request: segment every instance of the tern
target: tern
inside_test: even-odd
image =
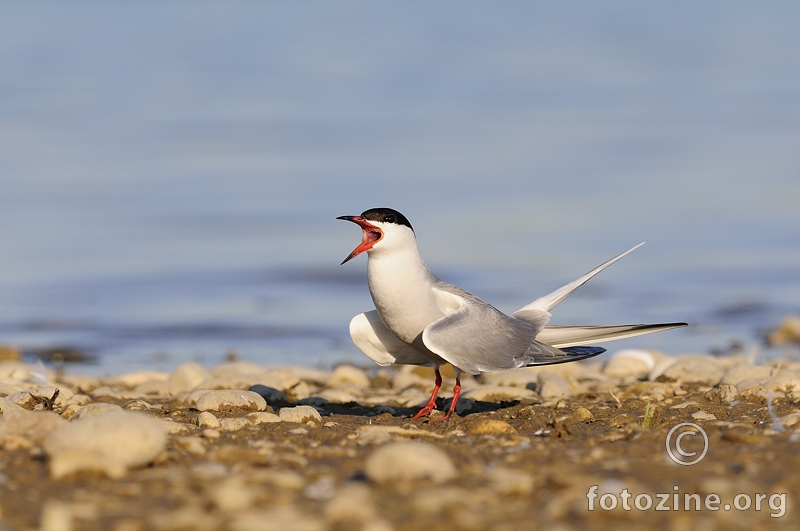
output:
[[[547,326],[551,316],[550,311],[596,274],[642,245],[643,243],[611,259],[574,281],[507,315],[474,295],[435,276],[424,263],[418,250],[415,233],[408,219],[401,213],[390,208],[373,208],[357,216],[341,216],[337,218],[355,223],[363,230],[362,241],[341,264],[365,252],[368,256],[368,287],[376,309],[354,316],[348,329],[354,344],[378,365],[406,364],[432,366],[435,374],[435,385],[429,401],[412,419],[428,416],[436,407],[435,401],[442,384],[439,367],[448,363],[454,367],[456,377],[452,402],[445,416],[434,420],[448,420],[455,409],[461,390],[460,376],[462,372],[473,375],[530,366],[564,363],[590,358],[605,352],[604,348],[586,345],[682,327],[687,323],[645,324],[606,326]]]

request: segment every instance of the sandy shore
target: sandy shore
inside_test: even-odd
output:
[[[174,373],[141,372],[100,379],[50,372],[47,384],[33,366],[13,361],[0,362],[0,530],[242,530],[541,529],[653,529],[768,529],[796,527],[800,480],[800,364],[786,361],[756,366],[739,357],[671,356],[651,351],[622,351],[604,363],[549,366],[466,378],[458,417],[434,424],[408,418],[427,397],[433,382],[432,370],[419,368],[375,369],[341,366],[330,372],[298,367],[270,368],[247,362],[230,362],[208,370],[196,364],[181,365]],[[708,437],[704,459],[688,467],[670,459],[665,442],[671,429],[684,421],[699,425]],[[694,457],[677,457],[688,461],[703,453],[703,440],[700,433],[683,437],[681,450]]]

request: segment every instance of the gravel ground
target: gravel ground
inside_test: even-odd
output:
[[[626,350],[599,364],[578,363],[467,377],[457,415],[447,423],[408,419],[426,400],[434,381],[430,368],[373,369],[341,366],[330,372],[298,367],[270,368],[236,360],[208,370],[196,364],[181,365],[174,373],[142,372],[103,378],[84,377],[61,373],[37,374],[36,367],[16,361],[0,361],[0,529],[85,530],[412,530],[619,529],[751,529],[796,528],[796,504],[800,496],[800,428],[800,363],[786,361],[754,366],[741,357],[671,356],[654,351]],[[685,421],[700,426],[708,438],[706,455],[695,465],[679,465],[668,456],[666,442],[670,429]],[[700,432],[691,432],[672,453],[686,462],[701,455],[704,445]],[[443,390],[453,385],[450,371]],[[443,391],[440,410],[450,394]]]

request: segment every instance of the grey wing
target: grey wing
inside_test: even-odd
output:
[[[643,324],[608,326],[576,326],[564,325],[546,326],[537,336],[536,340],[558,348],[561,348],[626,338],[662,331],[687,326],[686,323],[668,323],[664,324]]]
[[[350,334],[354,343],[362,352],[379,365],[385,366],[393,364],[424,365],[429,364],[431,360],[412,346],[399,339],[386,328],[378,315],[375,310],[357,315],[350,321]]]
[[[527,364],[519,358],[527,359],[527,353],[532,346],[536,331],[534,326],[519,319],[508,316],[471,294],[447,283],[439,282],[434,289],[434,293],[441,308],[446,308],[453,311],[424,328],[422,340],[427,348],[456,367],[470,374],[516,368]]]

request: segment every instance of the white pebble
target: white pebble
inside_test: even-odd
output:
[[[256,425],[260,424],[267,423],[281,422],[281,418],[276,414],[268,412],[254,412],[246,415],[245,417],[251,424]]]
[[[378,483],[389,483],[401,481],[428,479],[437,484],[446,482],[457,475],[456,469],[451,459],[444,451],[429,443],[411,442],[401,442],[386,445],[373,452],[366,460],[365,473],[369,479]]]
[[[323,423],[321,417],[318,411],[314,408],[310,406],[298,406],[294,407],[280,409],[280,420],[284,422],[292,422],[304,424],[310,421],[319,424]]]
[[[83,419],[95,416],[102,415],[114,412],[123,411],[123,408],[115,404],[109,403],[92,403],[84,406],[79,409],[73,418],[78,419]]]
[[[242,417],[235,417],[233,418],[225,418],[219,419],[220,426],[219,429],[223,431],[236,431],[240,430],[245,427],[252,425],[246,418]]]
[[[358,388],[365,389],[369,388],[371,384],[370,380],[363,370],[357,368],[349,365],[340,365],[335,368],[327,382],[327,387],[338,387],[347,384],[353,385]]]
[[[240,408],[260,411],[264,411],[267,407],[266,401],[258,394],[250,391],[238,390],[216,390],[206,392],[197,398],[196,404],[196,408],[201,411],[218,411],[224,408]]]
[[[198,427],[203,428],[220,428],[220,423],[216,416],[209,412],[201,412],[197,419],[197,423]]]
[[[542,371],[539,376],[537,388],[540,395],[543,399],[552,399],[566,397],[572,394],[572,390],[569,383],[565,379],[558,375],[547,371]]]
[[[198,364],[193,362],[180,364],[169,377],[169,381],[177,393],[188,392],[195,388],[204,381],[210,378],[210,374],[205,368]]]
[[[56,479],[80,470],[97,470],[113,478],[122,477],[129,468],[145,465],[153,460],[165,448],[166,436],[160,422],[146,414],[121,410],[78,420],[70,423],[65,427],[49,436],[44,444],[44,450],[50,459],[50,473]]]

